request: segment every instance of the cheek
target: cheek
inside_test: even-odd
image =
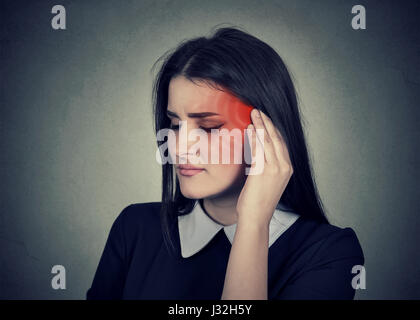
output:
[[[208,179],[205,184],[211,188],[221,189],[225,189],[231,186],[236,182],[240,180],[240,179],[244,174],[244,169],[242,165],[238,164],[216,164],[214,165],[210,165],[206,168],[208,171],[208,175],[205,177]]]
[[[234,130],[238,132],[237,138],[235,134],[235,139],[232,137],[229,144],[230,152],[232,156],[235,152],[241,154],[243,159],[243,148],[245,141],[245,130],[251,122],[251,112],[253,109],[253,107],[245,105],[241,101],[236,99],[237,100],[231,101],[229,105],[225,104],[225,107],[221,110],[220,110],[226,120],[224,127],[225,128],[230,131]]]
[[[177,135],[175,134],[173,135],[169,135],[168,138],[167,143],[169,156],[172,158],[173,163],[175,163],[176,158],[177,144]]]
[[[211,164],[240,164],[244,162],[243,160],[244,154],[243,155],[244,145],[244,131],[238,131],[232,136],[227,135],[225,136],[220,136],[211,138],[210,135],[208,140],[209,154],[208,162]],[[212,142],[212,139],[216,139]]]

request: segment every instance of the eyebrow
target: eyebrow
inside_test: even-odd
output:
[[[216,115],[220,115],[220,114],[212,112],[201,112],[199,113],[187,113],[188,117],[195,118],[202,118]],[[179,119],[179,117],[176,113],[169,110],[167,110],[167,116],[170,117],[174,117]]]

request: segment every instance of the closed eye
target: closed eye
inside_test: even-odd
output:
[[[203,129],[205,131],[210,133],[212,129],[217,129],[221,128],[224,124],[220,124],[220,125],[212,127],[206,127],[200,126],[199,128]],[[177,125],[171,124],[169,128],[175,130],[179,130],[179,125]]]
[[[222,127],[224,125],[222,124],[219,125],[214,127],[203,127],[201,126],[199,127],[207,132],[211,132],[212,129],[218,129]]]

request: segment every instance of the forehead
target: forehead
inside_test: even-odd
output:
[[[169,86],[168,105],[171,110],[182,112],[182,111],[189,112],[210,111],[208,110],[219,107],[230,103],[234,101],[235,97],[229,93],[211,87],[203,81],[197,81],[194,83],[184,77],[180,76],[171,79]]]

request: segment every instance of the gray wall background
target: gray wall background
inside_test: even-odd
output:
[[[92,280],[112,222],[124,207],[134,202],[160,201],[160,168],[154,159],[156,149],[151,110],[152,65],[158,57],[184,39],[207,34],[219,22],[237,25],[270,44],[283,58],[293,74],[300,98],[306,133],[319,189],[331,222],[341,227],[350,226],[356,231],[365,253],[367,288],[357,292],[356,299],[420,299],[419,216],[419,175],[418,130],[420,91],[418,2],[374,1],[219,1],[73,1],[3,1],[1,12],[1,135],[0,296],[4,299],[84,299]],[[367,12],[367,30],[356,31],[351,28],[351,7],[356,4],[364,4]],[[51,267],[57,264],[66,266],[67,290],[51,289]],[[51,9],[54,4],[63,4],[67,11],[67,30],[53,30]]]

